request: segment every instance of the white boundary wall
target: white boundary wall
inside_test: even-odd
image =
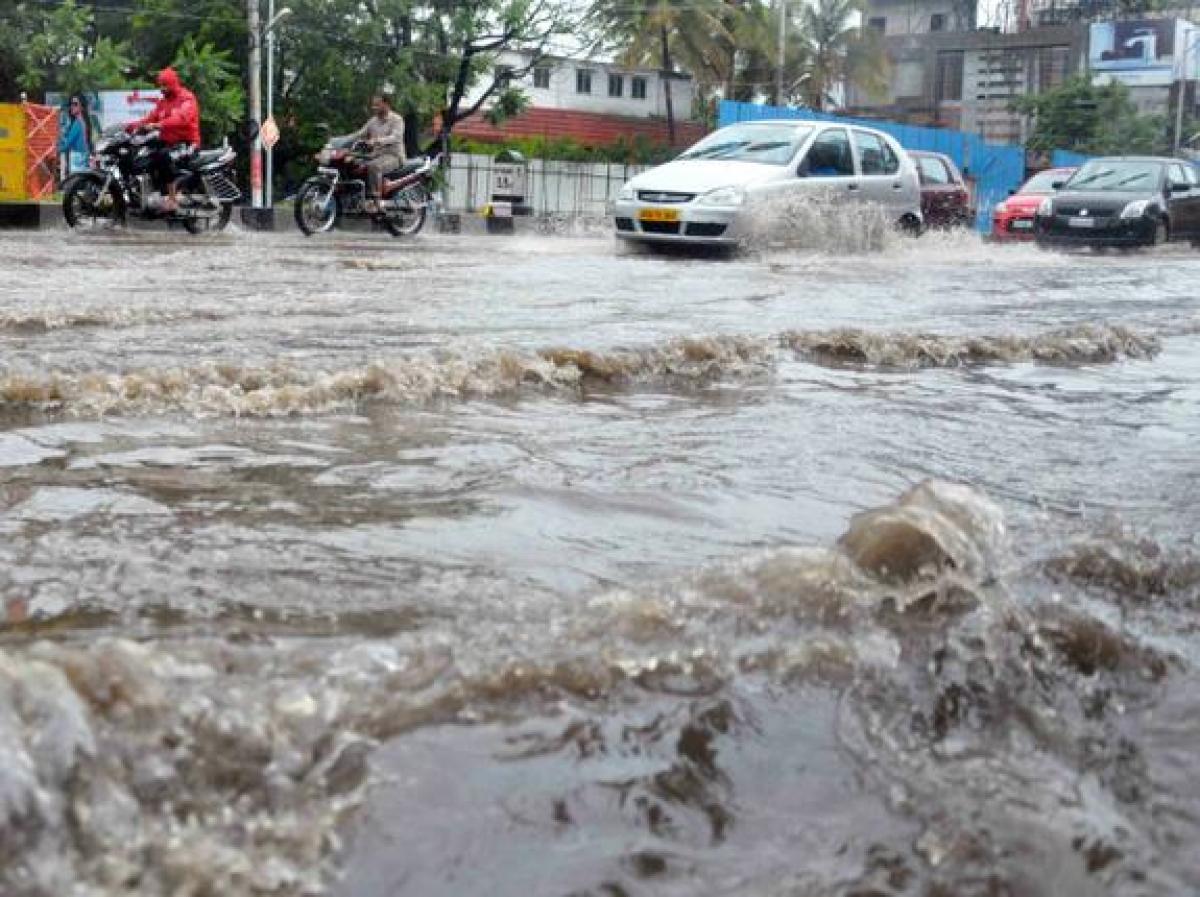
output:
[[[529,160],[526,204],[538,215],[604,216],[607,212],[607,206],[628,179],[653,166],[618,163],[594,163]],[[443,200],[447,211],[475,212],[490,203],[493,162],[491,156],[454,153],[451,158]]]

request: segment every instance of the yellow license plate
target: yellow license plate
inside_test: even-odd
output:
[[[640,209],[638,216],[640,220],[645,221],[670,222],[677,222],[679,219],[679,211],[675,209],[651,208]]]

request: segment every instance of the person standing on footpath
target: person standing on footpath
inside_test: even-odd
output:
[[[405,160],[404,137],[404,119],[393,111],[390,96],[378,92],[371,100],[372,117],[357,131],[338,139],[365,141],[370,149],[370,160],[367,164],[368,180],[367,212],[372,213],[378,212],[382,193],[383,176],[388,172],[400,167]]]
[[[61,171],[63,181],[69,175],[88,168],[89,160],[93,147],[91,124],[86,102],[82,95],[75,94],[69,98],[67,124],[63,129],[58,142],[58,151],[63,160]]]

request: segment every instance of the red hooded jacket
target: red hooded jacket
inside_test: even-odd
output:
[[[157,127],[164,142],[170,144],[185,143],[195,146],[200,145],[200,108],[194,94],[182,86],[177,74],[172,68],[165,68],[158,74],[157,83],[162,91],[162,96],[147,116],[126,126],[131,131],[143,125],[152,125]]]

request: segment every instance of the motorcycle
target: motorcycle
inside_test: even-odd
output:
[[[318,173],[304,182],[295,196],[294,213],[297,226],[305,235],[328,232],[336,227],[343,216],[368,219],[381,226],[394,236],[413,236],[422,229],[433,200],[433,183],[442,158],[442,153],[418,157],[385,174],[382,186],[382,196],[375,211],[367,208],[366,164],[370,157],[367,144],[348,138],[335,138],[327,143],[317,155]]]
[[[174,160],[177,189],[175,209],[163,208],[153,184],[151,166],[154,152],[163,146],[157,132],[127,134],[122,126],[115,126],[104,131],[97,144],[90,169],[69,176],[63,187],[63,212],[66,223],[74,229],[88,224],[124,225],[129,216],[181,225],[191,234],[224,229],[230,220],[234,203],[242,195],[236,184],[236,153],[228,147],[183,154]]]

